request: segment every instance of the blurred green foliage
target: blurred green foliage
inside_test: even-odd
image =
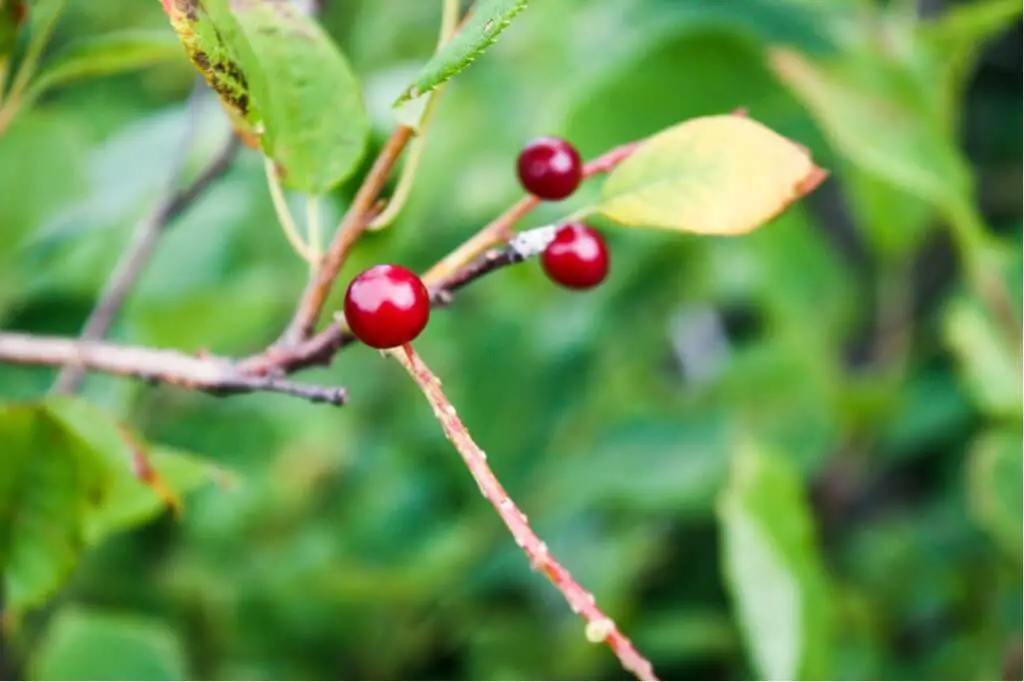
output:
[[[744,238],[703,238],[608,227],[615,262],[607,285],[584,295],[554,289],[534,264],[503,270],[461,293],[416,342],[499,475],[550,546],[666,678],[993,679],[1007,666],[1021,676],[1021,93],[1019,1],[928,2],[852,0],[566,0],[531,4],[483,57],[449,83],[441,96],[410,202],[391,228],[364,237],[342,277],[383,260],[426,269],[515,199],[514,158],[525,139],[550,132],[574,139],[586,158],[693,116],[746,107],[751,116],[810,148],[832,180],[766,227]],[[170,512],[130,531],[95,538],[56,598],[5,626],[0,671],[34,679],[624,679],[612,654],[585,641],[580,621],[527,563],[473,485],[415,388],[396,365],[355,346],[309,379],[349,386],[353,402],[341,411],[268,394],[220,399],[99,376],[88,377],[83,394],[168,452],[191,452],[237,474],[236,486],[209,485],[188,496],[181,519]],[[183,54],[141,71],[59,84],[18,115],[0,137],[0,329],[75,335],[136,222],[160,196],[185,130],[194,69]],[[306,266],[287,249],[268,198],[261,159],[250,151],[167,233],[111,335],[117,341],[229,354],[253,352],[276,337],[306,280]],[[440,1],[334,0],[323,20],[362,80],[377,147],[394,123],[390,106],[423,66],[435,45]],[[82,414],[70,407],[33,441],[0,428],[0,549],[10,616],[10,532],[27,502],[46,520],[53,466],[118,448]],[[42,64],[83,40],[125,29],[171,31],[158,1],[66,3]],[[22,401],[42,397],[55,372],[0,365],[0,399]],[[228,132],[223,111],[210,97],[187,166],[198,170]],[[588,185],[564,206],[543,207],[531,218],[537,225],[598,197],[599,186]],[[338,219],[359,180],[356,176],[330,197],[324,220]],[[138,497],[120,513],[133,514],[154,501]],[[75,423],[83,446],[67,445]]]

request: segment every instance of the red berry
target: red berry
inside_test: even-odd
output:
[[[527,145],[519,155],[517,165],[519,180],[526,191],[543,200],[555,201],[563,199],[571,195],[579,185],[582,179],[582,163],[578,152],[568,141],[554,137],[543,137],[534,140]]]
[[[609,269],[609,253],[604,239],[598,231],[582,223],[570,223],[563,226],[558,230],[554,239],[543,252],[541,261],[544,270],[551,279],[562,286],[572,289],[588,289],[600,284],[607,276]]]
[[[353,334],[366,345],[380,349],[393,348],[410,342],[422,332],[428,322],[430,311],[430,298],[427,289],[416,274],[402,267],[395,265],[382,264],[369,268],[353,279],[346,292],[344,304],[345,318]]]

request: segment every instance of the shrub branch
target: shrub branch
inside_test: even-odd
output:
[[[457,411],[442,391],[440,381],[414,351],[409,344],[389,352],[407,371],[422,391],[447,437],[457,450],[484,497],[493,507],[527,557],[533,570],[544,574],[563,596],[573,612],[581,616],[586,622],[586,637],[593,643],[605,642],[618,658],[624,668],[641,680],[657,680],[651,664],[597,605],[594,596],[580,585],[563,565],[555,559],[545,544],[532,529],[526,516],[509,496],[489,466],[485,452],[477,445],[458,416]]]

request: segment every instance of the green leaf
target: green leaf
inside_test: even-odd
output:
[[[766,223],[816,186],[824,177],[823,171],[816,167],[805,150],[759,123],[739,115],[720,115],[696,118],[668,129],[648,139],[609,175],[603,187],[602,200],[596,210],[623,225],[650,227],[716,235],[734,235],[746,233]]]
[[[776,74],[808,108],[834,146],[852,162],[866,171],[936,205],[947,206],[962,204],[970,198],[970,177],[963,159],[933,119],[933,112],[924,112],[897,98],[896,94],[855,76],[853,72],[836,65],[813,60],[792,50],[779,48],[771,52],[769,62]]]
[[[182,454],[162,448],[150,453],[143,444],[102,411],[82,401],[61,396],[41,404],[23,404],[0,407],[0,508],[0,571],[3,575],[6,603],[15,613],[38,605],[54,594],[76,565],[82,549],[113,533],[144,522],[188,491],[211,479],[214,469]]]
[[[734,459],[731,482],[719,501],[719,522],[722,535],[723,567],[747,650],[761,679],[822,679],[827,677],[832,646],[832,614],[826,575],[817,549],[811,514],[797,473],[783,460],[746,444]]]
[[[52,595],[71,572],[85,543],[82,521],[92,509],[103,503],[108,481],[102,466],[85,444],[70,434],[45,411],[31,404],[0,407],[0,497],[0,558],[6,607],[15,612],[37,605]]]
[[[509,26],[515,16],[525,9],[529,0],[482,0],[475,5],[470,17],[454,37],[428,61],[414,81],[397,101],[396,106],[427,93],[465,69],[491,45],[496,41],[498,35]]]
[[[967,479],[970,507],[975,520],[981,526],[1013,557],[1020,559],[1024,534],[1024,499],[1021,482],[1024,477],[1024,452],[1020,428],[989,431],[978,438],[972,445],[969,457]]]
[[[1006,29],[1020,17],[1022,9],[1021,3],[1017,0],[983,0],[970,3],[953,5],[938,18],[922,26],[921,30],[925,38],[931,42],[941,52],[954,53],[964,50],[974,50],[997,33]]]
[[[149,447],[137,436],[102,410],[82,400],[57,395],[46,401],[48,412],[69,431],[89,446],[111,474],[106,503],[91,512],[85,520],[86,538],[93,543],[109,534],[125,530],[143,523],[168,507],[180,511],[182,496],[215,479],[226,479],[226,474],[210,464],[190,454],[164,447]]]
[[[34,652],[29,665],[30,680],[177,680],[189,678],[182,644],[168,625],[152,619],[70,607],[62,610],[54,617],[38,648]]]
[[[326,193],[348,177],[364,154],[370,127],[359,82],[345,57],[320,26],[291,3],[268,0],[233,0],[229,8],[227,0],[175,0],[170,9],[171,22],[195,65],[220,96],[242,138],[251,146],[259,146],[275,163],[285,185],[312,194]]]
[[[949,304],[943,319],[943,333],[946,343],[958,357],[961,377],[966,389],[978,406],[989,414],[1013,417],[1020,415],[1024,399],[1020,378],[1019,357],[1000,334],[996,324],[980,305],[968,298],[959,298]]]
[[[26,93],[26,99],[38,98],[44,91],[87,77],[113,74],[180,59],[182,55],[179,41],[164,31],[127,30],[80,41],[70,47],[43,68]]]
[[[727,427],[720,415],[703,413],[692,418],[660,422],[652,420],[630,422],[602,432],[586,456],[566,458],[550,477],[553,498],[558,500],[560,509],[588,509],[597,506],[701,518],[712,514],[715,499],[727,476]]]

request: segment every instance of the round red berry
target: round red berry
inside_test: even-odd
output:
[[[582,223],[570,223],[563,226],[558,230],[554,239],[544,250],[541,260],[543,269],[552,280],[561,285],[571,289],[588,289],[600,284],[607,276],[609,269],[609,253],[603,237],[598,231]]]
[[[517,165],[519,180],[526,191],[543,200],[556,201],[570,196],[581,183],[583,172],[581,158],[575,147],[563,139],[554,137],[542,137],[530,142],[519,155]]]
[[[415,273],[396,265],[383,264],[369,268],[353,279],[346,292],[344,304],[345,318],[353,334],[366,345],[380,349],[396,347],[410,342],[422,332],[428,322],[430,311],[430,298],[426,287]]]

